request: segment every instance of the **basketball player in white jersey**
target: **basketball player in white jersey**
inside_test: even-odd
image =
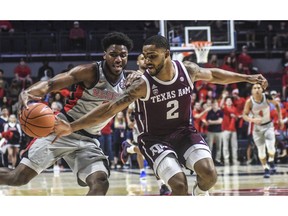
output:
[[[188,185],[187,178],[182,168],[183,167],[195,172],[197,181],[192,190],[192,195],[209,195],[208,190],[214,186],[217,180],[217,173],[214,165],[209,147],[202,136],[200,135],[191,123],[192,114],[191,105],[191,95],[193,91],[195,81],[202,80],[213,83],[222,84],[227,84],[239,82],[260,83],[265,89],[268,84],[267,80],[260,74],[254,75],[249,75],[236,73],[216,68],[201,68],[197,64],[190,62],[185,62],[173,61],[171,57],[169,41],[164,37],[160,35],[155,35],[145,40],[142,50],[147,68],[140,79],[135,80],[125,93],[115,100],[101,105],[86,115],[71,123],[68,123],[62,120],[57,120],[55,124],[55,132],[58,137],[69,135],[73,132],[99,124],[127,107],[135,100],[136,110],[135,117],[140,134],[138,138],[139,149],[156,175],[165,181],[170,187],[172,191],[171,195],[188,195]]]
[[[252,135],[254,142],[257,147],[259,159],[263,167],[264,171],[264,178],[269,178],[271,174],[275,174],[276,170],[274,162],[274,158],[276,150],[275,145],[275,135],[273,123],[270,116],[270,108],[269,103],[273,103],[275,106],[278,114],[279,120],[279,125],[283,128],[282,114],[281,113],[280,104],[276,101],[269,95],[263,94],[263,88],[258,84],[253,84],[251,92],[252,94],[248,100],[246,101],[243,113],[243,119],[248,122],[254,123]],[[268,164],[267,162],[266,147],[268,154]],[[248,115],[252,112],[252,116]]]
[[[94,108],[102,104],[115,99],[122,93],[125,87],[124,69],[127,65],[128,55],[133,46],[132,40],[122,33],[118,32],[113,32],[106,35],[102,41],[102,47],[104,51],[103,61],[77,66],[67,72],[59,74],[49,80],[38,82],[21,93],[19,99],[19,104],[27,108],[28,102],[32,100],[39,100],[44,97],[47,93],[74,85],[76,85],[76,90],[72,92],[71,97],[62,111],[58,114],[58,118],[71,122],[81,117]],[[69,136],[57,139],[53,145],[51,144],[55,137],[55,133],[46,137],[37,139],[23,155],[23,158],[18,166],[12,171],[8,169],[0,168],[0,185],[5,185],[18,186],[26,184],[32,179],[44,170],[52,165],[59,159],[63,157],[74,173],[79,185],[89,187],[88,195],[106,195],[109,185],[108,179],[109,175],[109,170],[107,157],[103,152],[97,139],[99,132],[113,116],[112,116],[101,123],[80,131]]]

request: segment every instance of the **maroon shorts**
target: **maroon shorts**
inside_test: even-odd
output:
[[[141,134],[138,138],[138,142],[141,153],[143,154],[148,163],[151,168],[159,156],[162,157],[164,153],[164,155],[172,152],[178,157],[178,162],[185,167],[186,162],[184,157],[184,153],[192,146],[196,144],[202,144],[208,146],[204,139],[197,131],[194,127],[183,127],[175,129],[174,133],[163,136],[157,136],[149,134]]]

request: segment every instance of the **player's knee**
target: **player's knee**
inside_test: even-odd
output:
[[[194,167],[197,174],[198,175],[204,180],[210,183],[211,184],[215,184],[217,180],[217,172],[213,163],[212,159],[208,158],[203,158],[195,163]]]
[[[259,150],[258,155],[259,159],[262,160],[266,158],[266,152],[260,151]]]
[[[168,154],[159,164],[156,171],[157,175],[166,183],[168,183],[168,181],[178,173],[182,173],[183,172],[181,167],[174,154]]]
[[[86,182],[87,183],[89,187],[89,191],[88,195],[105,195],[107,192],[109,187],[109,183],[107,174],[105,172],[99,171],[87,177]]]
[[[178,173],[169,179],[168,183],[172,190],[174,196],[175,195],[187,195],[188,193],[188,188],[187,179],[184,173]]]

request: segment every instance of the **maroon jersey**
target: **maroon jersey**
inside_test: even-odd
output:
[[[192,112],[190,104],[191,104],[191,96],[193,89],[193,84],[184,65],[178,61],[172,61],[175,68],[175,76],[171,81],[165,82],[149,75],[149,73],[145,71],[142,77],[146,81],[147,89],[146,98],[137,100],[136,102],[135,117],[140,134],[147,133],[150,135],[159,136],[170,134],[177,128],[189,126],[191,123],[191,118]]]

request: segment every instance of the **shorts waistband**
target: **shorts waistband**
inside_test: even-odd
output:
[[[272,122],[273,121],[269,121],[260,125],[263,126],[268,124]]]

